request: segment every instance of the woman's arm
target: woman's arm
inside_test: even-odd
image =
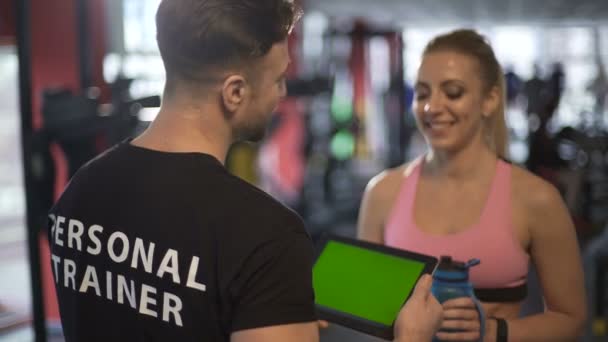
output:
[[[378,211],[379,201],[379,182],[382,175],[378,175],[371,180],[366,187],[362,200],[359,212],[357,224],[357,237],[360,239],[377,243],[383,243],[383,219]]]
[[[586,317],[585,296],[581,258],[574,227],[567,209],[559,193],[554,187],[536,177],[527,188],[525,195],[520,198],[525,201],[528,225],[531,241],[530,251],[532,260],[538,271],[546,306],[544,313],[520,319],[508,321],[509,341],[575,341],[582,332]]]
[[[381,173],[370,180],[366,187],[361,204],[357,224],[357,238],[376,243],[384,243],[384,224],[398,192],[399,185],[403,177],[403,168],[396,168],[398,169],[388,170]]]

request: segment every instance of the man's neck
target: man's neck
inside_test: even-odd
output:
[[[199,106],[192,106],[163,104],[156,118],[145,132],[133,140],[132,144],[138,146],[158,151],[180,153],[195,152],[209,154],[224,164],[227,152],[232,143],[232,139],[229,127],[221,119],[221,113],[218,113],[218,109],[203,105]]]

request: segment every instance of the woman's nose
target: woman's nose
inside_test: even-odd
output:
[[[441,101],[438,96],[431,96],[427,99],[429,100],[424,104],[423,109],[425,113],[430,113],[430,114],[439,112],[441,109]]]

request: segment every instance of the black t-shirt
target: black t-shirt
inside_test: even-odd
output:
[[[312,286],[312,244],[299,217],[263,192],[228,173],[219,161],[209,155],[198,153],[167,153],[140,148],[124,142],[104,153],[78,171],[49,215],[49,236],[52,264],[64,333],[67,341],[227,341],[233,331],[266,326],[314,321],[314,296]]]

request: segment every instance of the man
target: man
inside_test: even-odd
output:
[[[286,38],[299,14],[288,0],[163,0],[157,12],[157,39],[167,76],[162,106],[156,119],[139,138],[119,144],[83,167],[77,174],[50,213],[50,236],[53,268],[66,341],[318,341],[311,275],[313,257],[311,242],[298,216],[261,191],[228,173],[223,165],[229,145],[238,140],[260,140],[271,113],[285,92],[285,75],[289,62]],[[430,281],[427,277],[418,284],[416,292],[401,314],[396,328],[397,338],[404,341],[424,341],[430,339],[441,317],[441,307],[429,293]]]

